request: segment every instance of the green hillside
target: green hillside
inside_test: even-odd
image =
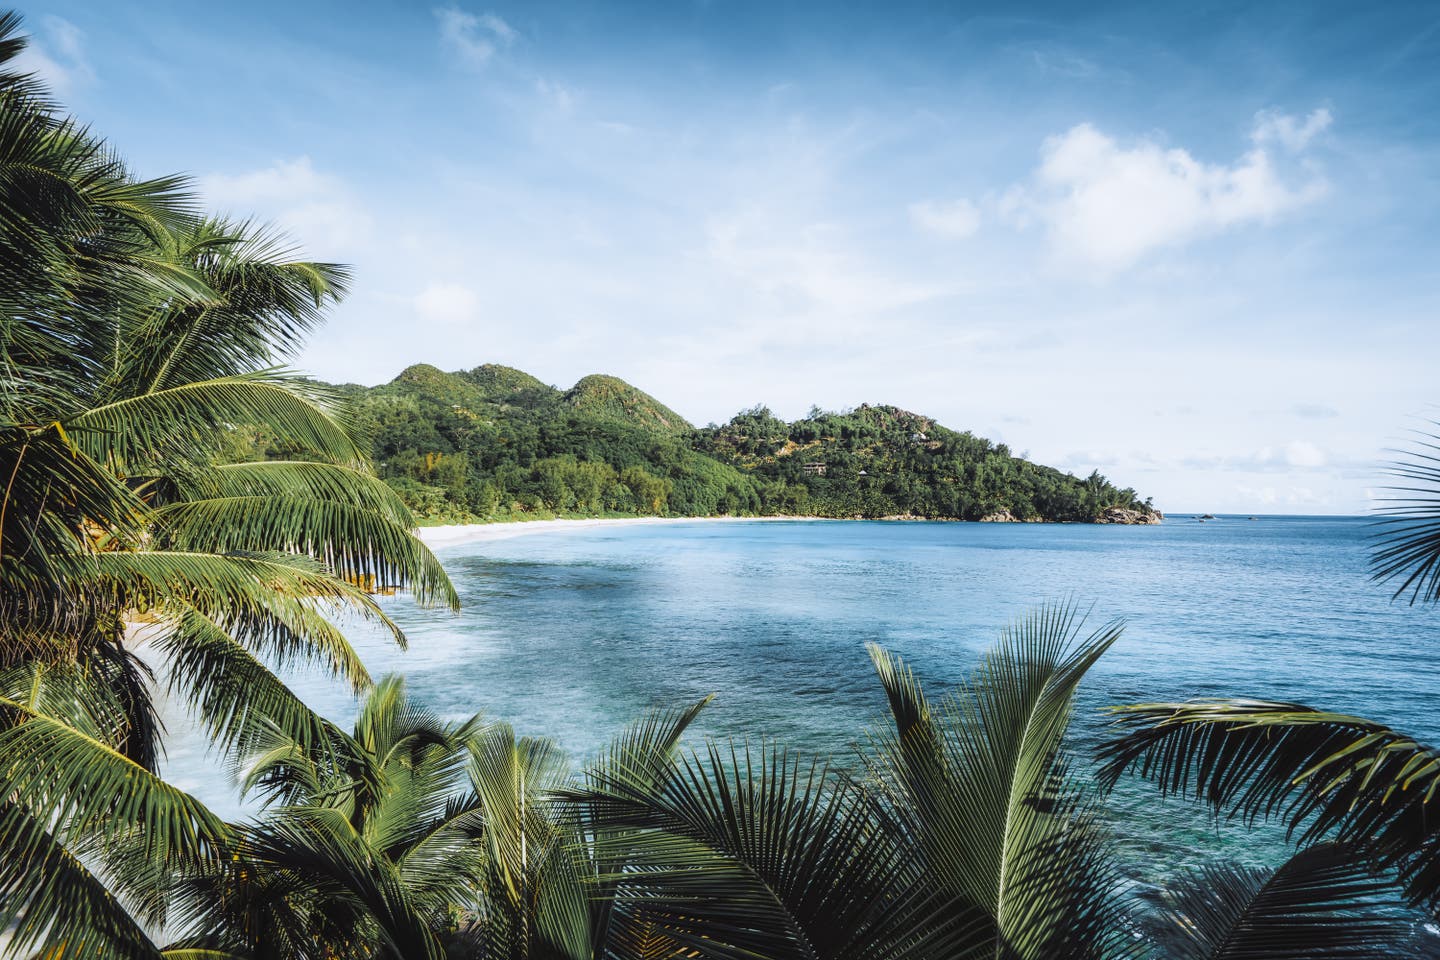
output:
[[[424,364],[409,367],[391,382],[374,388],[344,386],[360,426],[372,437],[378,472],[430,523],[556,515],[793,515],[841,517],[1147,522],[1154,514],[1131,489],[1119,489],[1097,474],[1083,479],[1012,456],[1006,446],[937,425],[932,419],[892,407],[863,405],[845,413],[820,413],[787,424],[761,406],[741,413],[724,425],[697,429],[655,398],[618,378],[592,374],[564,392],[516,369],[490,364],[450,374]]]
[[[565,401],[579,413],[630,423],[639,427],[672,434],[686,433],[695,429],[689,422],[654,398],[616,377],[596,374],[584,377],[564,396]]]

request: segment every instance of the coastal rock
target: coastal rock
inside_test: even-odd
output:
[[[1161,523],[1162,515],[1157,511],[1147,511],[1117,507],[1106,508],[1094,522],[1105,524],[1148,525]]]
[[[1000,522],[1009,523],[1018,522],[1016,518],[1007,509],[1003,509],[980,518],[980,522]]]

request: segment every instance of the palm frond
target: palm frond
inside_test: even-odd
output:
[[[1247,700],[1213,700],[1187,703],[1144,704],[1114,708],[1115,722],[1122,731],[1100,747],[1102,785],[1112,785],[1129,769],[1154,782],[1165,792],[1202,800],[1214,810],[1251,820],[1274,817],[1283,820],[1304,845],[1329,836],[1360,848],[1383,866],[1397,868],[1412,901],[1435,907],[1440,901],[1440,799],[1440,752],[1381,724],[1359,717],[1321,711],[1298,704]]]
[[[360,464],[366,459],[326,391],[278,368],[179,384],[153,392],[124,397],[87,408],[65,421],[65,428],[84,452],[97,462],[116,465],[125,472],[143,471],[150,465],[178,459],[202,462],[216,426],[242,424],[270,426],[280,435],[335,463]]]
[[[1208,866],[1172,883],[1165,892],[1159,938],[1176,960],[1373,960],[1400,955],[1411,930],[1402,915],[1403,904],[1392,881],[1374,874],[1363,857],[1343,845],[1325,843],[1299,851],[1276,870],[1246,869],[1226,864]]]
[[[191,607],[181,611],[173,627],[161,630],[153,643],[164,659],[170,692],[181,695],[182,701],[193,706],[214,744],[222,750],[245,754],[277,730],[305,750],[322,751],[328,741],[325,723],[271,671],[220,624]]]
[[[101,837],[133,830],[142,838],[149,859],[189,863],[203,858],[226,836],[228,827],[193,797],[168,784],[110,744],[95,730],[86,730],[66,716],[44,712],[39,695],[20,698],[0,695],[0,707],[13,712],[18,721],[0,730],[0,794],[65,826],[68,832],[96,831]]]
[[[0,945],[0,957],[21,957],[44,945],[43,956],[49,960],[88,960],[95,957],[115,957],[119,960],[158,960],[159,950],[102,881],[46,827],[47,816],[6,798],[0,801],[0,929],[5,931],[5,942]]]
[[[1411,450],[1391,465],[1390,474],[1400,482],[1387,488],[1388,495],[1378,503],[1379,516],[1372,557],[1374,580],[1395,582],[1394,599],[1409,594],[1409,603],[1440,601],[1440,436],[1422,432]]]
[[[1122,941],[1122,905],[1114,895],[1119,879],[1092,802],[1068,785],[1062,744],[1075,690],[1086,672],[1120,636],[1122,624],[1110,623],[1081,640],[1081,619],[1071,606],[1048,606],[1017,622],[984,657],[971,679],[937,707],[930,704],[909,667],[879,648],[871,646],[871,655],[890,704],[895,734],[879,736],[868,760],[874,781],[918,846],[927,870],[960,910],[987,918],[991,948],[1017,957],[1108,956]]]
[[[706,956],[833,957],[955,957],[960,946],[974,942],[976,931],[948,913],[898,831],[885,828],[886,813],[857,783],[777,749],[711,745],[703,753],[685,758],[659,782],[597,772],[586,789],[571,798],[584,812],[599,862],[626,864],[607,878],[618,886],[609,940],[618,943],[661,936]]]
[[[155,534],[159,541],[179,551],[223,553],[296,552],[319,560],[338,577],[371,590],[394,590],[413,585],[417,597],[424,602],[437,594],[453,607],[459,606],[452,584],[431,551],[405,525],[388,518],[370,508],[307,497],[253,493],[223,497],[180,501],[160,507],[154,512]]]

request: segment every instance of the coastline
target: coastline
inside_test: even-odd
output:
[[[821,522],[824,518],[788,516],[741,517],[726,516],[710,517],[663,517],[644,516],[632,517],[583,519],[579,518],[562,518],[543,520],[524,520],[417,527],[416,534],[430,548],[439,549],[464,543],[491,541],[541,533],[578,530],[609,526],[664,525],[699,523],[732,523],[790,521]]]

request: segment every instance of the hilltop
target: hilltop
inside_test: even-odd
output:
[[[452,372],[419,363],[378,387],[345,386],[358,421],[373,439],[376,469],[424,519],[449,522],[551,515],[793,515],[843,517],[1104,522],[1155,522],[1159,515],[1131,489],[1119,489],[1097,473],[1083,479],[1015,456],[1004,445],[940,425],[929,417],[890,406],[865,404],[845,412],[817,412],[789,423],[760,406],[743,411],[725,424],[696,428],[667,405],[622,379],[602,374],[588,375],[567,390],[548,384],[521,370],[493,364]]]

